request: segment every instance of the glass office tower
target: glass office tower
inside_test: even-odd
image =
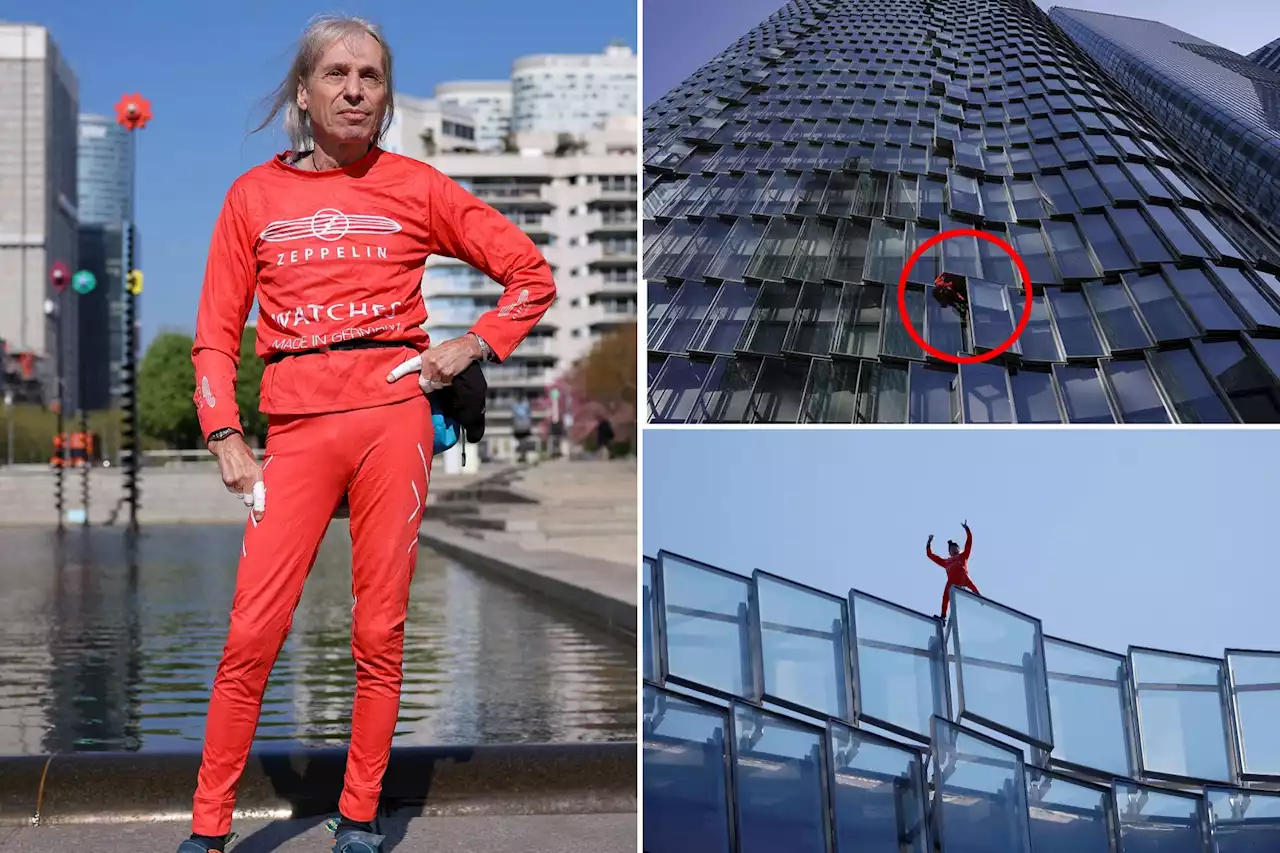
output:
[[[955,588],[948,623],[857,590],[833,595],[760,570],[747,577],[667,552],[643,561],[643,850],[647,853],[932,853],[1258,853],[1280,849],[1280,652],[1228,650],[1218,659],[1134,646],[1121,654],[1044,635],[1038,618]]]
[[[1280,422],[1280,252],[1271,233],[1027,0],[793,0],[645,110],[644,267],[648,298],[648,420],[653,423],[1010,423]],[[988,361],[957,364],[929,355],[909,335],[899,308],[898,282],[908,258],[930,237],[958,228],[979,229],[1019,253],[1030,275],[1030,309],[1025,329],[1012,347]],[[962,357],[989,354],[1011,336],[1026,304],[1024,283],[1004,247],[984,239],[958,236],[933,246],[907,271],[902,303],[913,328],[937,351]],[[966,285],[969,309],[964,315],[934,298],[933,282],[941,272]]]
[[[1049,16],[1118,83],[1134,96],[1178,141],[1207,165],[1273,228],[1280,228],[1280,73],[1251,59],[1164,24],[1148,20],[1056,7]]]

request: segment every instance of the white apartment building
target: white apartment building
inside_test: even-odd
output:
[[[439,153],[476,150],[476,126],[471,112],[463,107],[429,98],[419,98],[395,93],[395,112],[381,145],[384,150],[421,159],[424,152]]]
[[[45,28],[31,25],[0,23],[0,75],[10,82],[10,93],[0,103],[0,338],[6,342],[9,354],[32,353],[37,357],[36,370],[47,401],[54,398],[55,357],[59,343],[59,320],[46,311],[46,301],[61,307],[66,334],[62,340],[68,401],[76,399],[78,313],[75,292],[69,288],[58,299],[49,282],[54,263],[61,260],[72,273],[78,268],[77,166],[78,82]]]
[[[493,81],[452,81],[436,85],[434,96],[437,101],[465,108],[473,115],[475,130],[475,142],[478,150],[486,152],[503,150],[506,135],[511,131],[513,93],[511,80]]]
[[[599,54],[543,54],[524,57],[514,61],[511,79],[513,94],[512,130],[516,132],[554,133],[559,132],[580,133],[602,127],[609,118],[617,116],[634,116],[638,114],[638,75],[636,54],[626,44],[614,43]]]
[[[510,458],[515,449],[511,436],[511,403],[527,399],[536,418],[546,411],[546,390],[549,384],[581,358],[607,329],[637,320],[637,117],[609,118],[603,128],[576,135],[560,133],[517,133],[514,140],[517,152],[482,155],[461,153],[428,155],[424,150],[403,152],[430,162],[518,224],[537,244],[555,271],[559,297],[533,332],[506,362],[484,369],[490,388],[488,426],[482,454],[494,458]],[[428,310],[427,330],[437,342],[466,333],[481,313],[495,306],[502,287],[467,264],[434,256],[428,260],[422,283]]]

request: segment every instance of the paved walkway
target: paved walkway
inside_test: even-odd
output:
[[[383,845],[384,853],[585,853],[633,853],[637,848],[637,814],[614,814],[458,817],[405,816],[384,818],[380,829],[387,837]],[[18,853],[62,853],[79,850],[101,853],[171,853],[190,831],[188,822],[175,822],[49,826],[45,827],[0,827],[0,851]],[[306,820],[238,821],[234,828],[241,838],[229,848],[229,853],[319,853],[332,850],[332,837],[323,826],[323,818]]]

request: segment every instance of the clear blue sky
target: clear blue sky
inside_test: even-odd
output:
[[[737,39],[784,5],[783,0],[644,0],[644,30],[643,103],[651,104]],[[1159,21],[1245,55],[1280,36],[1280,5],[1274,0],[1113,0],[1035,0],[1046,11],[1054,5],[1125,15]]]
[[[1276,610],[1280,597],[1280,564],[1275,537],[1280,516],[1275,490],[1280,478],[1280,431],[1140,430],[880,430],[861,428],[853,430],[646,430],[643,445],[643,551],[652,557],[660,548],[747,575],[758,567],[840,595],[854,587],[932,615],[938,612],[946,575],[923,554],[930,533],[939,552],[950,537],[964,543],[961,523],[967,518],[975,536],[970,571],[984,595],[1042,619],[1046,633],[1122,652],[1132,643],[1220,657],[1224,647],[1280,649]]]
[[[614,38],[638,46],[636,0],[566,0],[458,2],[414,2],[410,0],[342,0],[334,4],[289,0],[219,0],[214,3],[158,0],[100,3],[83,0],[0,0],[0,20],[46,25],[79,79],[81,111],[110,114],[121,93],[139,91],[151,100],[156,118],[140,137],[138,191],[146,289],[141,306],[145,344],[160,327],[192,331],[210,233],[225,192],[237,176],[288,145],[281,132],[245,136],[259,121],[258,103],[276,87],[286,70],[296,38],[312,16],[328,12],[362,15],[382,25],[395,54],[397,89],[410,95],[430,96],[437,82],[463,78],[501,79],[509,76],[512,60],[527,54],[547,52],[599,52]]]

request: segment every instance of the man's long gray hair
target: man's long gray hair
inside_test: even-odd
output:
[[[290,142],[290,149],[296,156],[313,148],[312,126],[308,114],[299,108],[297,102],[297,90],[300,83],[305,85],[325,51],[335,40],[370,35],[380,44],[383,54],[383,73],[386,95],[383,114],[374,141],[380,143],[391,123],[394,111],[393,63],[391,51],[379,28],[367,20],[356,17],[325,15],[313,19],[300,38],[294,59],[283,81],[265,103],[269,103],[269,111],[265,119],[253,132],[262,131],[283,114],[283,126]]]

